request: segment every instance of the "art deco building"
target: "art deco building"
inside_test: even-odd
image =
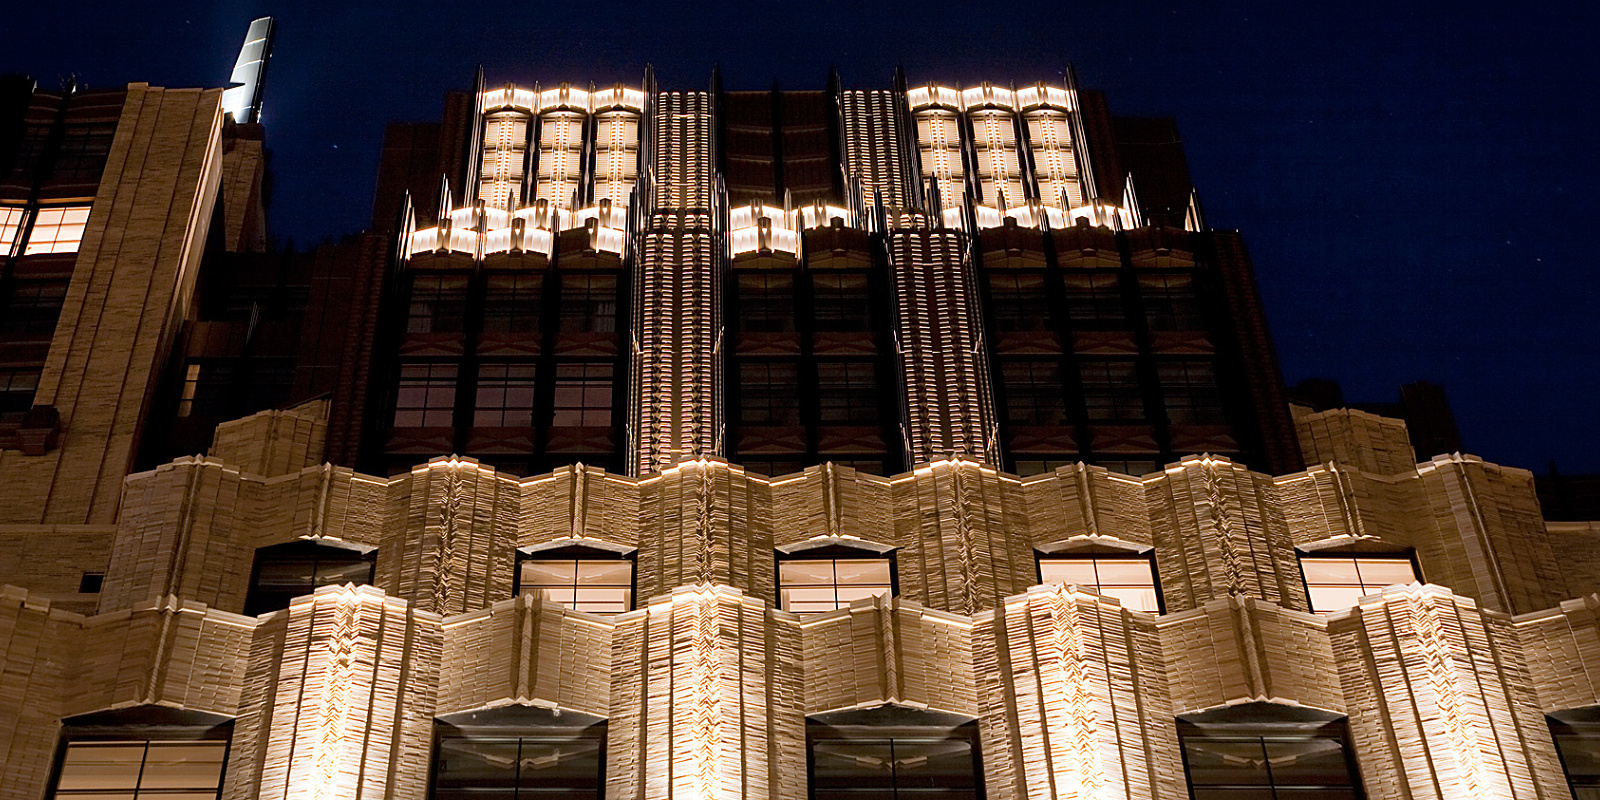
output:
[[[391,127],[372,233],[306,257],[267,252],[261,225],[259,95],[236,104],[220,89],[45,93],[13,80],[0,100],[4,399],[0,455],[0,798],[468,798],[1302,800],[1600,797],[1600,523],[1545,523],[1528,473],[1453,453],[1418,462],[1403,423],[1350,409],[1289,412],[1239,236],[1204,226],[1169,122],[1113,118],[1098,95],[1069,85],[906,86],[758,92],[666,90],[647,75],[639,86],[479,87],[450,101],[443,124]],[[244,72],[263,73],[269,31],[254,29]]]

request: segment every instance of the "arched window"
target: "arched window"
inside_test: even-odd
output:
[[[617,614],[632,610],[635,584],[634,549],[592,539],[569,539],[520,549],[515,592],[542,592],[545,598],[575,610],[599,614]]]
[[[347,584],[366,585],[372,582],[377,548],[330,539],[318,538],[301,540],[260,548],[256,552],[251,582],[244,613],[253,616],[287,608],[294,598],[310,594],[322,586]]]
[[[820,613],[848,607],[852,601],[873,596],[898,594],[894,548],[847,537],[822,537],[777,549],[778,599],[780,609],[797,613]]]
[[[1364,796],[1351,749],[1346,719],[1340,715],[1307,708],[1264,703],[1249,703],[1179,717],[1177,724],[1183,758],[1193,800],[1362,800]]]
[[[829,713],[808,719],[807,735],[810,794],[811,800],[983,800],[983,788],[976,722],[953,714],[887,705],[878,708]]]
[[[230,718],[153,706],[143,707],[87,715],[63,720],[57,770],[47,797],[63,800],[138,800],[142,798],[183,798],[197,800],[220,797],[232,726]]]
[[[455,714],[436,720],[432,800],[599,800],[603,797],[606,730],[604,719],[571,710],[557,710],[534,706],[509,706],[495,709]]]

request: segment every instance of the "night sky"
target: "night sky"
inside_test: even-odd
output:
[[[1209,224],[1245,232],[1287,381],[1334,377],[1351,401],[1396,399],[1400,383],[1426,379],[1446,385],[1469,453],[1542,472],[1552,459],[1564,473],[1599,471],[1600,338],[1593,331],[1600,279],[1590,252],[1600,168],[1594,136],[1599,11],[1593,3],[1148,3],[968,4],[757,1],[694,6],[575,2],[507,5],[453,2],[356,7],[321,3],[16,3],[0,19],[0,72],[25,72],[52,89],[69,73],[96,89],[138,80],[165,86],[219,86],[225,81],[250,18],[271,13],[280,25],[264,110],[276,182],[270,221],[275,236],[305,245],[359,230],[367,219],[384,123],[437,120],[445,91],[467,88],[480,62],[491,83],[638,82],[648,61],[665,88],[703,88],[719,62],[729,89],[820,89],[833,65],[848,86],[887,87],[898,63],[913,82],[1058,82],[1063,63],[1073,62],[1083,86],[1105,90],[1114,113],[1177,116]]]

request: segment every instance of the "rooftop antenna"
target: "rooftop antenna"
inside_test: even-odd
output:
[[[272,17],[261,17],[251,22],[231,74],[228,88],[224,90],[221,103],[223,112],[232,115],[235,122],[245,124],[259,122],[263,89],[274,36],[274,23]]]

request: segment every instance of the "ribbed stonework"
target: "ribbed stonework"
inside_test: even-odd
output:
[[[883,90],[850,90],[842,93],[842,108],[844,127],[844,146],[849,173],[859,184],[863,201],[874,204],[880,202],[886,207],[901,208],[911,205],[906,187],[907,172],[902,144],[900,99],[894,92]]]

